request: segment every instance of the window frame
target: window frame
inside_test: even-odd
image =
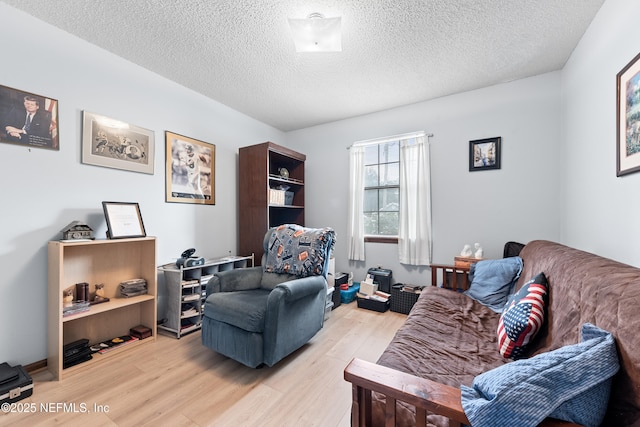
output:
[[[398,164],[398,173],[400,170],[400,147],[401,139],[392,139],[386,138],[378,142],[373,142],[368,145],[377,147],[377,163],[365,164],[365,167],[376,165],[378,168],[378,185],[380,177],[379,175],[381,165]],[[398,183],[393,185],[385,185],[365,186],[364,189],[365,194],[367,190],[376,190],[378,193],[378,197],[377,204],[378,210],[374,211],[365,211],[363,205],[363,210],[360,214],[364,216],[366,213],[373,212],[381,213],[379,204],[380,200],[380,191],[387,189],[397,189],[399,194],[402,183],[398,175]],[[364,242],[381,243],[398,243],[398,234],[393,235],[373,234],[364,234]],[[394,142],[397,143],[397,161],[389,161],[385,159],[387,161],[381,161],[380,150],[381,146]],[[398,220],[397,227],[399,227],[399,202],[397,211],[387,211],[390,212],[398,212]],[[378,232],[379,230],[379,221],[378,223]]]

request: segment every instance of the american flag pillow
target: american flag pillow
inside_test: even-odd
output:
[[[541,328],[545,319],[545,314],[548,297],[548,283],[544,273],[540,273],[523,285],[518,292],[510,297],[500,317],[497,333],[500,354],[505,358],[518,359],[524,356],[527,344],[532,340]]]

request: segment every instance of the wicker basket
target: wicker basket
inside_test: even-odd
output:
[[[420,293],[416,292],[404,291],[405,286],[411,286],[399,283],[392,286],[391,291],[391,303],[390,310],[396,312],[405,314],[409,314],[410,311],[420,295]],[[424,287],[412,286],[410,287],[420,290]]]

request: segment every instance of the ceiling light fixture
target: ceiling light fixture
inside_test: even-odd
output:
[[[342,50],[341,43],[341,17],[325,18],[321,13],[312,13],[305,19],[288,19],[297,52],[338,52]]]

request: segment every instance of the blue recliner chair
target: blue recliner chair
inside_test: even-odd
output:
[[[265,254],[262,259],[262,266],[216,273],[208,283],[206,289],[207,293],[202,324],[202,344],[249,367],[255,368],[263,364],[272,366],[310,340],[323,327],[327,290],[326,279],[330,255],[335,239],[335,233],[331,228],[317,229],[305,228],[297,225],[287,224],[269,230],[264,237]]]

